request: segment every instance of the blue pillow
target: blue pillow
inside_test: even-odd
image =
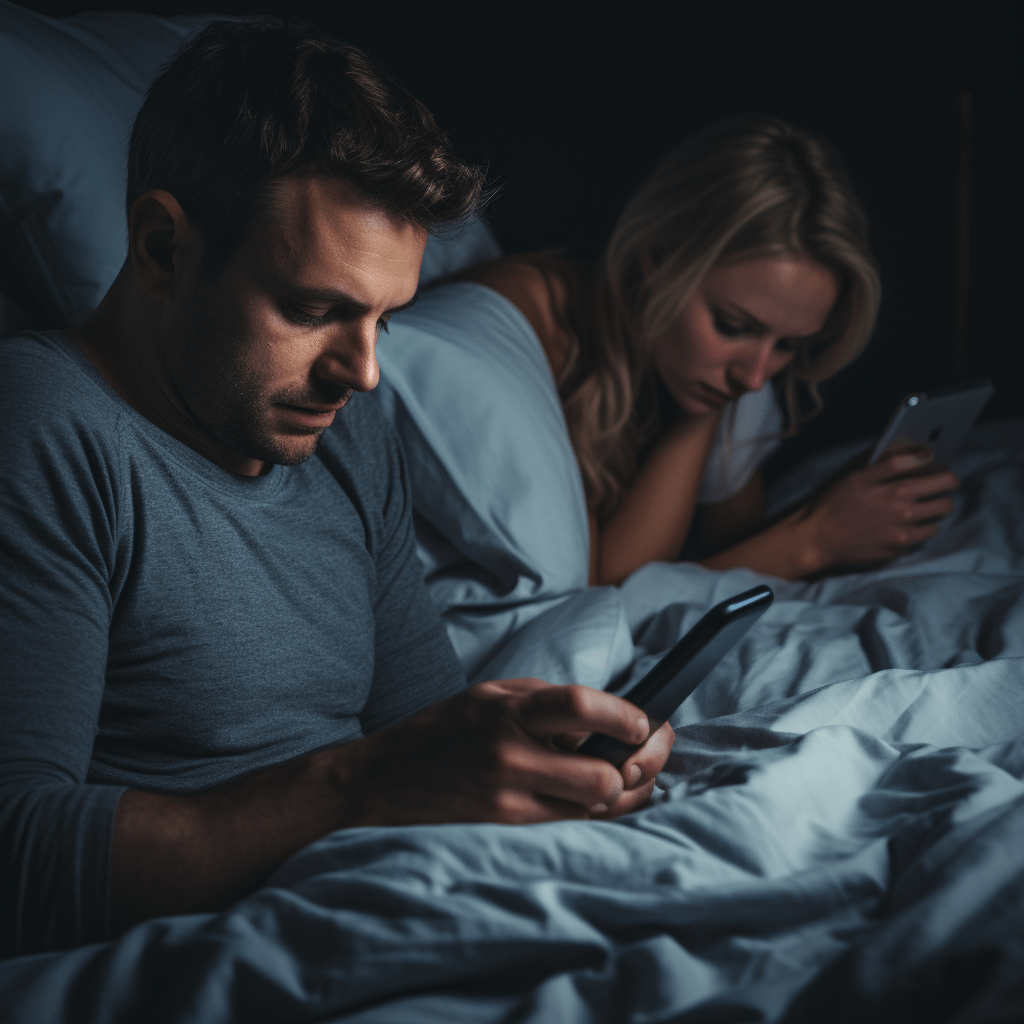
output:
[[[127,251],[124,203],[127,139],[133,117],[158,66],[173,55],[185,35],[211,20],[211,16],[161,17],[131,13],[84,13],[65,19],[50,18],[0,0],[0,176],[0,272],[4,294],[41,326],[58,327],[74,325],[95,308],[122,265]]]
[[[217,17],[213,14],[167,17],[130,13],[86,13],[63,19],[51,18],[0,0],[0,225],[0,295],[22,315],[0,307],[0,330],[21,327],[67,327],[79,322],[96,307],[123,264],[127,249],[124,203],[127,145],[131,123],[152,78],[188,34]],[[501,254],[487,224],[476,222],[447,236],[429,240],[421,280],[428,281]]]
[[[437,281],[468,267],[502,257],[503,252],[489,225],[483,220],[475,219],[457,228],[429,235],[424,253],[419,279],[421,286]]]
[[[382,380],[370,398],[381,403],[398,431],[410,466],[420,554],[425,566],[428,587],[447,624],[456,649],[471,678],[475,669],[528,620],[588,584],[588,527],[583,486],[549,364],[533,329],[516,306],[496,292],[476,283],[442,285],[425,293],[414,307],[395,316],[377,346]]]

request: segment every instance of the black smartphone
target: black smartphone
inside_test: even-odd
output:
[[[772,603],[775,595],[769,587],[762,585],[737,595],[715,606],[623,697],[647,713],[651,733],[660,728],[742,637]],[[577,752],[602,758],[619,767],[637,748],[604,734],[593,733],[577,747]]]

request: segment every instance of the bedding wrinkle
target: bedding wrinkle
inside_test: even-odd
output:
[[[1012,1020],[1019,1016],[1024,945],[1019,923],[1024,915],[1024,878],[1019,851],[1024,832],[1024,801],[1018,798],[958,827],[945,838],[945,856],[928,871],[908,870],[894,888],[890,914],[866,940],[855,944],[800,995],[785,1024],[811,1024],[830,1006],[829,1019],[851,1023],[871,1019],[897,1020],[887,1009],[911,1004],[921,1020]],[[837,1018],[834,993],[838,991],[850,994]]]
[[[655,805],[621,822],[561,823],[520,828],[483,825],[351,830],[327,837],[293,857],[259,893],[222,915],[172,919],[139,926],[115,947],[95,947],[46,962],[50,970],[25,973],[22,1006],[35,1006],[85,971],[105,989],[104,1020],[128,1019],[119,989],[153,969],[184,980],[202,963],[202,985],[177,983],[168,993],[166,1020],[185,1020],[198,991],[212,1020],[298,1020],[344,1014],[365,1021],[426,1020],[448,1005],[479,1020],[546,1019],[533,1011],[561,1004],[579,1021],[617,1021],[608,1008],[647,1005],[656,1019],[702,1019],[712,1005],[777,1021],[813,978],[877,935],[890,887],[911,876],[933,836],[935,810],[954,803],[962,779],[987,799],[988,811],[967,803],[957,831],[1006,806],[1002,771],[980,758],[950,759],[946,753],[917,747],[915,771],[895,771],[907,753],[858,730],[835,726],[759,751],[754,732],[743,755],[757,766],[746,782]],[[909,888],[901,914],[919,915],[942,880],[927,874],[920,893]],[[941,945],[941,935],[929,929],[914,934],[914,956],[923,961]],[[97,988],[80,989],[80,1021],[98,1020]],[[904,830],[906,859],[891,860],[887,837]],[[737,758],[733,741],[721,737],[715,745],[726,760]],[[881,801],[865,800],[881,779],[889,796]],[[944,757],[941,779],[924,762]],[[636,972],[639,964],[656,975],[646,982]]]
[[[419,538],[419,552],[428,576],[428,587],[469,678],[473,679],[508,638],[566,597],[586,588],[589,552],[588,530],[582,482],[566,431],[564,416],[543,350],[527,320],[513,304],[483,285],[459,282],[426,292],[416,306],[395,316],[377,347],[382,382],[369,396],[394,424],[408,457],[418,524],[430,524]]]
[[[9,519],[0,538],[11,645],[35,629],[45,694],[0,694],[10,708],[42,709],[0,748],[4,792],[0,878],[14,897],[14,937],[0,962],[0,1019],[6,1024],[426,1024],[700,1024],[1024,1020],[1024,421],[988,422],[975,429],[951,468],[963,485],[935,538],[883,567],[800,583],[678,562],[646,565],[617,587],[588,588],[589,532],[583,486],[550,367],[535,332],[512,302],[478,284],[426,288],[417,306],[397,314],[379,345],[380,387],[357,397],[324,437],[320,457],[236,487],[117,407],[57,335],[22,335],[0,347],[32,349],[24,380],[0,372],[0,416],[13,417],[47,379],[61,417],[32,440],[13,418],[0,492]],[[625,692],[713,605],[763,582],[775,590],[775,604],[677,711],[674,747],[650,804],[625,818],[518,826],[462,823],[339,830],[298,851],[255,892],[219,913],[158,918],[107,939],[109,838],[122,785],[189,791],[380,727],[475,680],[521,676]],[[124,260],[122,141],[155,66],[209,16],[170,19],[102,12],[54,20],[0,0],[0,72],[26,102],[2,108],[1,202],[24,262],[24,289],[51,324],[79,322],[97,303]],[[700,484],[705,502],[735,493],[776,441],[782,425],[770,385],[733,403],[713,450],[736,457],[713,465]],[[460,248],[432,235],[421,268],[421,284],[500,253],[485,224],[469,225]],[[770,515],[810,493],[867,441],[812,457],[768,493]],[[274,597],[250,603],[268,629],[234,623],[243,651],[226,650],[223,597],[258,577]],[[182,715],[154,730],[136,686],[172,696]],[[52,467],[24,477],[43,451],[80,452],[87,438],[99,438],[67,474]],[[276,499],[286,487],[300,488],[318,514],[290,519]],[[368,448],[358,480],[349,475],[353,420]],[[295,562],[294,537],[316,554],[318,574]],[[161,653],[190,656],[188,671],[171,671]],[[163,546],[172,505],[182,533]],[[426,636],[433,651],[411,659],[408,647]],[[88,943],[75,949],[14,956],[21,950]],[[113,699],[101,720],[97,710],[105,686]],[[206,509],[225,527],[211,540]]]
[[[894,667],[893,651],[886,639],[886,633],[878,627],[878,619],[890,609],[874,607],[866,610],[855,627],[855,633],[860,640],[866,658],[869,671],[874,672]],[[905,632],[910,624],[905,620],[899,624],[900,631]]]
[[[968,603],[968,609],[975,614],[965,615],[965,620],[978,622],[974,645],[966,648],[984,661],[1011,655],[1019,648],[1011,641],[1024,631],[1024,580],[1017,582],[1009,583],[992,594],[990,601],[981,596]]]
[[[683,563],[647,565],[618,587],[586,588],[586,511],[571,449],[549,435],[565,427],[542,354],[510,311],[489,301],[468,320],[459,311],[481,299],[477,286],[428,294],[381,344],[382,410],[403,408],[406,453],[420,518],[419,563],[470,679],[482,672],[596,686],[629,686],[714,604],[764,581],[776,591],[776,603],[678,711],[674,749],[650,805],[620,820],[564,822],[518,827],[474,823],[338,831],[296,853],[259,891],[220,914],[162,919],[137,926],[120,939],[68,952],[0,960],[0,1015],[13,1024],[112,1024],[139,1019],[148,992],[160,992],[159,1021],[213,1024],[314,1021],[577,1022],[756,1020],[777,1024],[883,1020],[906,1024],[922,1006],[937,1020],[1024,1019],[1024,627],[1023,422],[983,423],[953,465],[966,494],[948,524],[920,550],[875,570],[799,584]],[[454,417],[490,414],[492,394],[463,365],[493,329],[526,381],[535,373],[551,390],[521,409],[513,389],[501,428],[455,440],[419,418],[428,405],[411,380],[446,397]],[[848,452],[819,456],[780,483],[774,498],[816,485]],[[536,456],[537,479],[491,456],[498,442]],[[521,486],[519,504],[488,497],[504,474]]]

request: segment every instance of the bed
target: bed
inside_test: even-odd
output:
[[[801,584],[763,578],[744,570],[713,572],[689,563],[649,565],[618,587],[586,587],[586,519],[581,485],[543,352],[514,306],[485,299],[479,284],[437,286],[393,322],[379,349],[383,380],[375,395],[403,438],[415,490],[417,535],[427,583],[470,680],[521,675],[624,691],[715,602],[763,581],[777,592],[774,607],[676,713],[676,742],[650,806],[617,822],[369,828],[333,833],[294,855],[261,889],[224,913],[160,919],[135,927],[117,942],[0,961],[0,1020],[12,1022],[437,1022],[1012,1021],[1024,1014],[1024,421],[993,422],[976,429],[953,467],[964,483],[953,514],[929,543],[881,569]],[[8,326],[69,324],[101,296],[124,254],[118,161],[127,119],[155,67],[200,20],[90,14],[58,23],[0,1],[0,76],[16,77],[22,103],[0,111],[0,216],[5,220],[2,285]],[[499,251],[485,224],[431,243],[423,283]],[[776,509],[796,500],[851,456],[852,446],[816,455],[772,489]],[[49,90],[51,107],[40,142],[40,107]]]

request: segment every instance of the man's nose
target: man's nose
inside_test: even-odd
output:
[[[370,324],[362,322],[345,324],[337,335],[333,337],[317,361],[314,372],[322,379],[338,383],[357,391],[364,392],[372,390],[379,381],[379,369],[376,357],[376,346],[378,338],[377,322],[373,320]]]

